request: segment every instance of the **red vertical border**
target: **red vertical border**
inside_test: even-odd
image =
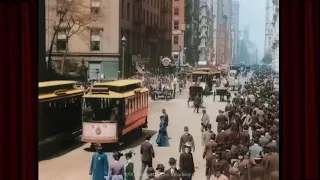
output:
[[[281,102],[281,122],[282,136],[281,163],[282,167],[281,174],[284,179],[318,179],[319,177],[319,121],[319,42],[319,27],[318,23],[319,13],[319,2],[315,0],[301,0],[297,1],[287,0],[280,0],[280,40],[280,54]]]
[[[319,13],[319,0],[280,0],[280,48],[281,108],[281,126],[282,130],[281,151],[281,174],[284,179],[319,179],[319,157],[319,85]],[[37,33],[45,33],[36,31],[37,11],[36,0],[23,1],[19,0],[2,0],[0,6],[0,80],[1,84],[0,93],[0,135],[1,139],[0,158],[0,179],[21,180],[33,180],[38,178],[37,167],[38,162],[37,151],[37,63]],[[43,25],[44,21],[37,23]]]

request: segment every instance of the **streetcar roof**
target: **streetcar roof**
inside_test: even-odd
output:
[[[193,74],[210,74],[210,72],[196,71],[194,72],[191,73]]]
[[[123,80],[119,80],[106,82],[94,84],[97,85],[102,86],[100,85],[107,86],[111,86],[118,87],[127,86],[129,85],[141,83],[142,81],[138,79],[127,79]]]
[[[69,97],[75,95],[83,95],[83,91],[80,89],[74,89],[70,90],[67,90],[63,92],[65,94],[61,95],[54,93],[39,94],[38,96],[38,100],[43,100],[48,99],[52,100],[57,99]]]
[[[131,91],[130,91],[122,93],[112,91],[108,91],[108,93],[106,94],[96,94],[90,93],[83,96],[83,98],[126,98],[132,96],[133,96],[138,93],[134,92],[137,90],[133,90]],[[141,93],[148,92],[148,89],[146,88],[141,88],[140,94]]]
[[[39,82],[38,85],[39,88],[47,87],[56,86],[63,85],[72,84],[76,84],[76,81],[61,80],[57,80],[55,81],[51,81]]]

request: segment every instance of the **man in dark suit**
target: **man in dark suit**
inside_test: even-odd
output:
[[[169,120],[168,115],[169,114],[167,114],[165,109],[162,109],[162,114],[164,115],[162,115],[164,119],[165,123],[164,124],[166,131],[168,137],[168,133],[167,129]]]
[[[248,126],[244,126],[243,129],[242,133],[241,131],[239,137],[241,142],[245,143],[244,144],[244,145],[249,146],[250,142],[250,135],[248,131]]]
[[[220,144],[224,144],[229,142],[229,141],[228,137],[229,138],[226,133],[225,130],[227,129],[227,125],[223,125],[225,126],[222,128],[222,132],[221,130],[217,135],[216,139],[216,143]]]
[[[190,133],[189,135],[189,130],[187,126],[185,126],[184,129],[184,134],[181,136],[179,146],[179,151],[180,153],[182,149],[184,144],[186,144],[188,141],[191,145],[194,153],[195,149],[195,145],[193,137]]]
[[[264,157],[263,161],[264,161],[263,163],[264,167],[266,170],[266,174],[267,178],[271,179],[271,176],[275,176],[278,173],[279,169],[279,157],[277,149],[274,148],[269,150],[272,152],[268,155],[270,156]]]
[[[158,180],[170,180],[168,176],[166,175],[164,171],[165,171],[165,168],[163,164],[158,164],[156,169],[159,173],[159,176],[155,179]]]
[[[142,176],[145,170],[146,166],[151,167],[152,167],[152,160],[155,156],[154,150],[152,144],[148,141],[150,141],[151,137],[148,133],[146,136],[146,140],[143,144],[142,142],[140,150],[142,165],[140,175],[140,180],[142,179]]]
[[[209,171],[212,166],[212,162],[211,164],[213,154],[213,152],[214,154],[217,147],[217,143],[213,140],[215,139],[215,135],[212,134],[211,137],[210,141],[205,144],[203,155],[203,159],[206,159],[206,169],[205,174],[209,179],[210,175],[210,171]]]
[[[217,130],[217,131],[219,134],[222,130],[224,126],[228,121],[228,117],[225,115],[224,115],[222,110],[219,110],[219,114],[216,118],[216,122],[218,123]]]
[[[194,107],[194,113],[196,110],[198,114],[199,113],[199,109],[201,102],[201,100],[198,93],[194,98],[194,105],[195,109]]]
[[[259,145],[263,148],[265,148],[263,147],[271,141],[269,139],[265,137],[265,132],[264,128],[261,128],[260,131],[261,137],[260,135],[259,141]]]
[[[265,179],[266,171],[266,169],[261,165],[262,159],[261,155],[257,155],[254,159],[254,165],[252,165],[252,166],[249,170],[249,180],[261,179]]]
[[[180,154],[179,163],[181,174],[181,179],[184,180],[192,180],[192,177],[195,171],[193,156],[191,152],[191,145],[188,141],[185,145],[184,151]]]
[[[165,173],[169,178],[171,180],[180,180],[181,175],[181,171],[176,167],[176,159],[172,158],[170,158],[169,161],[170,169],[166,170]]]

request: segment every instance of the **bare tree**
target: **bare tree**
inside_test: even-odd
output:
[[[58,3],[57,10],[57,17],[54,21],[55,24],[52,26],[53,30],[53,33],[48,54],[48,63],[50,64],[52,61],[52,51],[56,50],[60,52],[57,46],[57,38],[59,33],[63,33],[65,38],[65,50],[63,50],[63,56],[61,64],[60,70],[62,75],[64,70],[64,65],[68,51],[69,51],[68,44],[71,37],[76,34],[80,34],[84,31],[86,26],[96,20],[90,15],[90,8],[86,7],[79,3],[77,3],[77,0],[61,0],[56,2]]]

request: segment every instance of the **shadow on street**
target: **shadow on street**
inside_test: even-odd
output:
[[[81,138],[79,137],[75,138],[77,139],[64,141],[61,143],[60,143],[58,147],[56,145],[53,150],[52,148],[51,151],[46,153],[41,157],[39,157],[39,161],[48,160],[56,158],[64,155],[84,145],[85,143],[81,141]]]
[[[145,129],[141,132],[143,133],[134,132],[130,133],[123,138],[123,143],[119,144],[118,143],[110,144],[103,144],[103,152],[110,152],[119,151],[123,151],[127,149],[132,149],[136,147],[141,145],[145,140],[145,136],[148,134],[152,136],[151,137],[155,135],[157,132],[153,130],[147,129]],[[84,150],[90,152],[94,152],[96,151],[93,145],[88,145],[88,147],[85,147]]]

